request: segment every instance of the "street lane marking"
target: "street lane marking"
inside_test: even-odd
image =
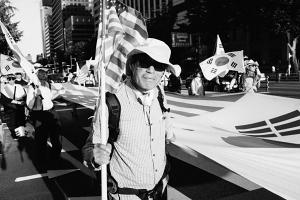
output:
[[[23,181],[30,180],[38,178],[46,177],[48,174],[46,173],[42,173],[44,174],[38,174],[32,175],[21,177],[16,178],[15,181],[15,182],[19,182]]]

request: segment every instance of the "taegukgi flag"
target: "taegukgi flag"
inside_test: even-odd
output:
[[[24,73],[24,71],[21,67],[18,61],[17,61],[13,58],[9,56],[2,54],[0,54],[0,65],[1,75],[14,74],[18,72],[20,73]]]
[[[229,65],[233,63],[233,61],[232,57],[224,53],[223,54],[219,54],[211,57],[205,60],[199,64],[204,76],[207,80],[211,80],[222,73],[228,71],[229,67]]]
[[[230,64],[228,66],[228,70],[237,71],[239,73],[244,73],[245,71],[244,61],[243,56],[243,50],[239,51],[229,52],[225,53],[232,58],[232,60]]]
[[[35,73],[35,69],[33,65],[25,58],[18,47],[18,46],[9,32],[3,23],[0,20],[0,25],[3,33],[8,44],[14,55],[17,59],[27,75],[32,82],[36,85],[40,85],[40,82],[36,74]]]
[[[220,38],[218,34],[217,37],[216,48],[215,55],[217,55],[225,53],[225,51]]]

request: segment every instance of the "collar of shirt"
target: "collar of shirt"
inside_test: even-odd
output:
[[[146,92],[143,93],[141,92],[137,89],[136,88],[131,82],[131,80],[127,80],[127,83],[132,90],[138,102],[140,103],[144,106],[146,106],[150,107],[151,106],[156,93],[156,92],[155,88]]]

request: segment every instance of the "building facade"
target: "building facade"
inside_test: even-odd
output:
[[[92,16],[76,16],[72,15],[65,21],[66,45],[67,46],[69,46],[78,42],[88,42],[92,37],[94,33],[94,22]]]
[[[40,3],[40,10],[41,28],[42,34],[43,52],[43,56],[45,57],[49,57],[53,51],[53,41],[52,28],[51,19],[52,13],[51,0],[42,0]]]
[[[140,12],[147,20],[154,18],[161,13],[166,9],[167,9],[168,4],[173,0],[119,0],[124,4],[133,8]],[[97,33],[100,19],[101,21],[101,16],[102,0],[94,0],[94,12],[93,12],[95,28],[95,32]]]
[[[72,7],[81,6],[82,6],[91,13],[93,10],[93,4],[92,0],[53,0],[52,5],[52,24],[53,28],[54,44],[54,50],[56,51],[61,50],[59,51],[64,51],[65,49],[65,36],[64,21],[68,19],[69,15],[68,12],[73,9],[65,9],[70,6]],[[80,13],[71,13],[74,15],[80,15]]]

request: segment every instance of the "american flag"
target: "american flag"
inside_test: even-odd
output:
[[[85,63],[80,69],[78,62],[76,62],[77,70],[76,69],[77,80],[78,84],[84,84],[86,80],[88,73],[89,69],[87,65]]]
[[[97,66],[100,66],[100,62],[104,62],[106,71],[106,90],[111,92],[115,92],[118,88],[121,80],[122,74],[125,73],[125,69],[127,57],[127,54],[136,46],[143,43],[148,37],[148,35],[145,21],[141,13],[130,7],[125,5],[120,2],[114,3],[111,1],[109,1],[105,14],[107,13],[107,20],[105,42],[105,60],[102,59],[101,47],[102,39],[101,35],[102,29],[102,23],[99,23],[97,46],[95,60],[99,61]]]

